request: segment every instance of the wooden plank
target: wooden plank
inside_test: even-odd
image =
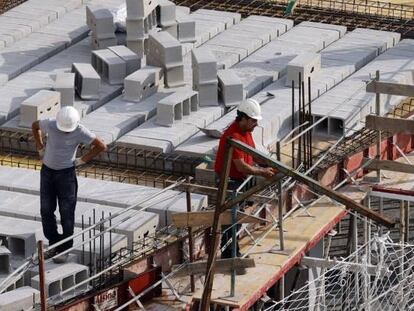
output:
[[[372,115],[367,115],[366,120],[365,127],[369,129],[387,131],[393,134],[396,133],[405,133],[414,134],[414,120],[402,119],[384,117]]]
[[[395,226],[395,221],[387,218],[380,214],[369,209],[361,204],[356,202],[342,194],[338,192],[323,186],[313,179],[306,175],[297,172],[283,163],[275,160],[271,158],[267,155],[243,143],[229,138],[229,143],[233,146],[257,157],[264,161],[267,165],[275,168],[280,172],[306,185],[311,189],[321,194],[325,195],[334,200],[345,205],[346,207],[355,211],[382,225],[390,228]]]
[[[363,163],[369,162],[369,163],[365,168],[369,170],[383,170],[399,172],[408,173],[413,173],[414,175],[414,165],[407,164],[395,161],[374,159],[364,158]]]
[[[384,82],[373,80],[366,85],[366,91],[370,93],[377,93],[402,96],[413,97],[414,95],[414,85],[400,84],[396,83]]]
[[[188,227],[211,226],[213,222],[214,216],[214,210],[210,211],[202,211],[187,213],[173,213],[172,218],[174,225],[179,228],[184,227]],[[265,219],[240,212],[238,212],[237,217],[237,223],[257,223],[270,222]],[[231,211],[229,210],[221,213],[221,225],[232,225],[232,218]]]
[[[251,268],[255,267],[254,259],[250,258],[228,258],[224,259],[217,259],[215,265],[216,265],[215,269],[215,273],[228,273],[233,270],[241,270],[247,268]],[[185,266],[175,273],[176,276],[181,276],[199,274],[205,274],[207,266],[207,261],[197,261],[199,262],[190,263]],[[179,265],[171,267],[175,271],[179,266]]]

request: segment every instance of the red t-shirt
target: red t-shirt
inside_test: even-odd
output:
[[[234,121],[224,132],[220,140],[219,147],[217,153],[215,164],[215,172],[220,174],[223,168],[224,163],[225,151],[225,144],[228,137],[230,137],[234,139],[242,142],[254,148],[255,148],[255,145],[252,134],[251,132],[242,132],[239,126],[237,121]],[[253,156],[239,149],[235,148],[234,147],[233,152],[232,159],[229,176],[233,179],[244,179],[247,175],[238,171],[233,161],[235,159],[243,159],[246,164],[253,165],[254,161]]]

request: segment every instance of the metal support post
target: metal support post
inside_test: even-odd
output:
[[[45,285],[45,277],[44,262],[43,241],[39,240],[37,244],[38,246],[38,253],[39,277],[40,293],[41,307],[41,311],[46,311],[47,309],[47,299]]]
[[[378,134],[377,151],[377,159],[380,160],[381,158],[381,130],[378,130]],[[375,101],[376,107],[375,105],[376,111],[376,115],[379,116],[380,116],[380,93],[376,93]],[[377,170],[377,178],[379,184],[381,181],[381,171],[379,170]],[[378,81],[379,81],[380,75],[380,73],[378,69],[376,72],[375,80]]]
[[[406,226],[406,220],[404,219],[408,216],[405,213],[405,202],[406,201],[402,200],[400,202],[400,243],[404,243],[405,242],[406,234],[406,229],[405,224]]]
[[[189,260],[191,264],[194,260],[194,250],[193,235],[192,228],[190,225],[187,229],[188,231],[188,235],[189,255]],[[190,188],[188,187],[187,186],[186,193],[187,212],[191,212],[192,208],[191,203],[191,197]],[[191,292],[195,292],[195,284],[194,275],[190,275],[190,278]],[[189,175],[186,179],[186,183],[190,184],[190,178]]]
[[[291,118],[292,128],[292,136],[295,136],[295,131],[294,133],[295,125],[295,84],[293,79],[292,82],[292,114]],[[292,162],[291,167],[294,168],[295,168],[295,142],[296,141],[292,140],[291,145],[291,152]]]

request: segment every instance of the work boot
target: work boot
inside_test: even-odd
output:
[[[66,263],[67,260],[69,255],[70,254],[66,253],[64,254],[60,254],[53,258],[52,257],[53,262],[57,264],[61,264]]]
[[[54,249],[46,251],[45,253],[44,251],[44,259],[46,260],[51,258],[58,254],[57,250],[54,247]]]

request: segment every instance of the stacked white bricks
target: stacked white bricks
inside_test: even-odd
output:
[[[124,79],[126,75],[127,68],[125,60],[124,60],[112,51],[110,49],[94,50],[91,55],[91,63],[93,67],[102,78],[102,79],[106,81],[112,85],[118,84],[122,84]]]
[[[23,234],[11,235],[7,237],[8,243],[8,248],[10,251],[13,257],[23,258],[27,258],[33,255],[36,251],[36,237],[34,233],[27,233]]]
[[[125,46],[121,45],[117,46],[114,46],[107,48],[113,52],[126,62],[126,74],[128,75],[132,73],[141,68],[141,60],[135,53]]]
[[[245,92],[243,88],[243,84],[241,80],[234,70],[228,69],[226,70],[219,70],[218,73],[219,92],[222,102],[227,106],[233,106],[238,105],[244,100],[246,96]]]
[[[20,108],[20,127],[30,127],[34,121],[39,120],[55,117],[60,108],[60,93],[55,91],[41,90],[39,92],[22,102]]]
[[[168,0],[159,0],[158,3],[158,8],[159,12],[158,17],[158,22],[159,26],[164,27],[162,28],[169,27],[176,25],[176,5],[172,2]]]
[[[83,99],[91,100],[100,98],[98,94],[100,83],[100,77],[91,64],[83,63],[72,63],[72,72],[75,73],[75,89],[79,96]]]
[[[11,267],[10,262],[11,252],[4,246],[0,246],[0,275],[8,275],[10,272],[11,274]]]
[[[209,50],[205,49],[196,49],[192,51],[192,61],[193,83],[193,89],[199,92],[199,100],[200,106],[218,106],[218,90],[217,67],[217,63],[216,59],[213,54]]]
[[[138,55],[139,59],[143,57],[145,48],[144,42],[150,30],[156,27],[157,23],[156,8],[158,4],[158,0],[126,0],[127,16],[126,20],[127,38],[127,46]]]
[[[66,263],[45,272],[45,284],[47,296],[50,297],[57,295],[66,290],[72,287],[76,284],[80,283],[88,278],[88,267],[83,265],[72,263]],[[31,284],[33,288],[40,289],[39,276],[32,277]],[[76,288],[77,290],[87,288],[87,283]]]
[[[72,73],[61,72],[56,74],[55,82],[54,87],[53,87],[55,91],[60,92],[61,96],[61,106],[73,106],[74,101],[75,87],[75,75],[76,74]]]
[[[3,311],[29,310],[33,308],[34,304],[38,304],[40,301],[40,292],[32,287],[26,286],[1,294],[0,295],[0,310]]]
[[[193,112],[197,111],[199,107],[198,98],[198,93],[194,91],[188,90],[180,90],[166,97],[158,102],[157,107],[157,114],[156,123],[163,126],[171,126],[178,121],[183,120],[183,117],[188,116]]]
[[[162,31],[151,35],[149,35],[148,45],[147,64],[163,68],[164,72],[164,82],[167,87],[177,87],[185,85],[184,78],[184,68],[182,52],[182,46],[179,41],[166,31]]]
[[[292,81],[294,81],[295,87],[298,88],[299,86],[299,76],[301,77],[301,81],[307,85],[309,76],[311,79],[317,75],[321,68],[321,55],[318,53],[305,53],[297,56],[287,64],[287,77],[285,86],[289,87],[292,85]]]
[[[182,43],[192,43],[196,42],[196,29],[195,31],[196,26],[196,22],[187,18],[185,16],[183,17],[177,17],[177,21],[176,19],[177,25],[177,39]]]
[[[162,68],[150,66],[147,66],[131,74],[125,78],[124,83],[124,99],[130,101],[138,102],[156,93],[160,87],[161,79],[163,79],[162,72]]]
[[[91,42],[94,49],[102,49],[111,46],[117,45],[117,40],[115,34],[115,28],[112,13],[108,9],[102,8],[96,8],[96,9],[86,6],[86,12],[87,24],[91,30],[92,33],[91,38]]]

